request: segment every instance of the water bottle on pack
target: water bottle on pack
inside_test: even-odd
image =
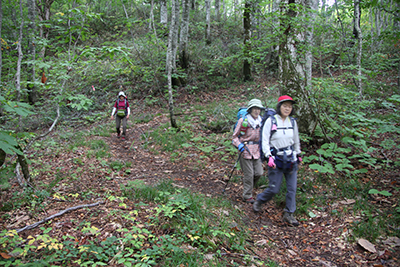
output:
[[[240,134],[241,136],[245,135],[246,132],[248,127],[248,123],[247,118],[245,118],[242,123],[240,130]]]

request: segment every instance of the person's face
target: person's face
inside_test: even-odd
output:
[[[122,96],[119,96],[120,101],[121,100],[124,100],[124,96],[120,95]]]
[[[280,108],[282,116],[285,117],[289,116],[292,111],[293,107],[293,104],[290,102],[284,102],[283,104],[282,102],[281,108]]]
[[[261,109],[257,107],[253,107],[252,109],[251,107],[251,113],[250,113],[252,117],[256,119],[260,114],[261,110]]]

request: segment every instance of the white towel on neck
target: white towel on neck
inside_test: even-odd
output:
[[[251,128],[255,129],[258,127],[256,126],[261,127],[261,122],[262,120],[261,116],[258,116],[257,119],[254,119],[249,113],[247,116],[248,123],[253,127]]]

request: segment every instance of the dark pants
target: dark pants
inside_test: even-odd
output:
[[[125,136],[126,134],[127,119],[126,116],[122,117],[121,117],[117,115],[115,116],[116,120],[116,129],[118,134],[120,134],[120,128],[121,122],[122,120],[122,125],[123,131],[122,136]]]
[[[291,170],[285,170],[277,168],[274,169],[268,166],[269,187],[261,193],[257,195],[257,201],[263,204],[267,202],[273,198],[273,196],[279,193],[283,179],[283,176],[285,176],[287,188],[286,197],[286,206],[284,211],[292,213],[296,210],[296,202],[297,178],[298,165],[296,162]]]

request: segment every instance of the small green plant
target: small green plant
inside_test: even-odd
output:
[[[112,169],[116,171],[118,171],[122,170],[122,169],[124,166],[125,165],[123,161],[114,161],[109,164]]]
[[[368,194],[379,194],[385,196],[391,196],[393,195],[389,192],[385,190],[379,191],[375,189],[370,189],[368,192]]]

